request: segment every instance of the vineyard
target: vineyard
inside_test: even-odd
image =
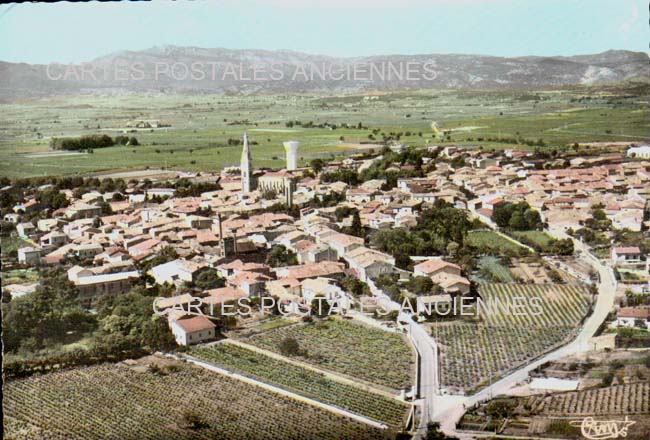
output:
[[[404,337],[400,335],[338,319],[330,319],[302,325],[297,325],[275,329],[252,337],[246,341],[252,344],[276,352],[280,352],[280,343],[288,337],[296,339],[304,353],[300,360],[343,374],[395,389],[405,388],[411,386],[411,374],[413,367],[413,354]]]
[[[602,415],[619,414],[626,415],[650,413],[650,382],[638,382],[607,387],[560,393],[549,396],[531,396],[525,399],[524,405],[531,408],[533,413],[553,416],[563,416]]]
[[[573,285],[482,284],[480,290],[485,306],[480,308],[480,322],[459,322],[435,323],[432,327],[432,336],[442,345],[441,368],[441,376],[443,385],[457,389],[467,389],[485,384],[487,380],[515,367],[561,343],[574,333],[582,319],[588,311],[589,303],[586,289]],[[513,304],[516,297],[524,298],[523,304],[530,304],[533,298],[540,298],[541,314],[535,316],[531,313],[539,310],[528,307],[526,313],[516,314],[506,307],[494,307],[496,298],[504,305]]]
[[[460,429],[465,430],[497,432],[503,435],[536,435],[544,434],[556,437],[580,437],[579,428],[571,425],[570,421],[589,416],[599,420],[621,420],[624,415],[635,421],[635,425],[629,430],[627,437],[631,439],[647,439],[650,434],[650,382],[645,381],[618,385],[542,395],[516,397],[496,398],[471,409],[462,418],[459,424]]]
[[[407,409],[407,405],[394,399],[373,393],[357,387],[329,379],[320,373],[292,364],[231,344],[217,344],[209,347],[193,349],[191,355],[218,365],[224,368],[264,382],[269,383],[310,398],[342,408],[387,424],[398,429],[402,428]]]
[[[162,439],[294,439],[299,440],[322,439],[385,439],[389,433],[230,378],[181,363],[175,363],[173,368],[162,369],[149,367],[139,370],[120,364],[105,364],[6,382],[3,402],[5,439]]]

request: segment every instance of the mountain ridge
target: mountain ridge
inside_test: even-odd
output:
[[[120,93],[143,92],[174,93],[237,93],[344,92],[424,88],[483,89],[525,89],[615,83],[633,79],[650,77],[648,53],[623,50],[609,50],[601,53],[566,56],[537,56],[505,57],[465,54],[427,54],[409,55],[397,54],[343,57],[312,54],[284,49],[277,50],[210,48],[165,45],[137,51],[123,50],[97,57],[84,65],[85,75],[80,64],[71,65],[15,63],[0,61],[0,99],[53,96],[80,93]],[[311,77],[296,75],[303,66],[311,68]],[[266,73],[252,80],[253,65]],[[416,71],[412,77],[403,78],[409,67],[409,63]],[[370,78],[365,71],[373,69],[378,73]],[[386,78],[391,69],[395,74]],[[196,77],[191,71],[196,66]]]

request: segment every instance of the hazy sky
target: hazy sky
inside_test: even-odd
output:
[[[335,0],[322,1],[305,0],[217,0],[207,1],[96,3],[17,4],[0,6],[0,60],[31,63],[80,62],[121,50],[136,50],[161,45],[238,48],[287,49],[311,53],[348,56],[381,54],[452,53],[483,54],[505,56],[532,55],[566,55],[601,52],[610,49],[647,51],[650,34],[648,26],[648,6],[645,0]]]

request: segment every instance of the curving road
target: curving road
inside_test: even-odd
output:
[[[580,257],[587,261],[599,275],[598,290],[598,296],[591,315],[587,318],[575,339],[569,343],[514,371],[490,386],[471,396],[464,397],[453,402],[445,396],[438,396],[433,399],[449,405],[437,406],[438,411],[434,411],[433,420],[440,422],[444,433],[462,438],[472,438],[456,431],[456,424],[465,412],[465,408],[486,400],[503,393],[519,383],[526,380],[530,371],[546,362],[587,351],[591,348],[589,341],[595,334],[613,308],[617,285],[612,269],[601,263],[599,259],[592,255],[586,245],[560,231],[548,230],[547,232],[557,238],[571,238],[574,243],[574,248],[580,251]]]

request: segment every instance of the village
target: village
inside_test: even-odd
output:
[[[77,179],[83,190],[62,188],[71,182],[5,186],[0,191],[17,202],[3,212],[3,235],[19,243],[13,253],[2,256],[6,274],[62,268],[80,307],[92,314],[135,289],[153,292],[148,300],[155,314],[165,322],[168,334],[156,338],[173,340],[182,359],[207,368],[232,373],[243,367],[218,356],[251,356],[253,352],[305,367],[339,372],[338,381],[360,374],[378,394],[382,388],[401,405],[424,400],[423,406],[393,408],[393,416],[371,416],[369,424],[380,418],[393,429],[416,430],[427,421],[425,406],[473,390],[496,371],[509,372],[571,339],[586,316],[599,306],[593,299],[605,270],[614,277],[614,308],[606,310],[608,330],[593,340],[601,348],[634,347],[646,340],[638,332],[650,332],[650,237],[650,146],[631,146],[627,150],[577,157],[558,155],[551,160],[532,151],[430,146],[416,149],[398,145],[343,159],[298,165],[299,141],[285,142],[286,168],[278,170],[253,168],[254,150],[244,132],[240,165],[215,173],[178,173],[174,179]],[[294,328],[308,329],[313,320],[328,322],[340,331],[407,336],[412,348],[392,358],[402,365],[402,380],[385,380],[377,370],[370,376],[309,358],[302,339],[288,336]],[[518,324],[517,313],[486,316],[476,312],[473,323],[456,311],[457,299],[468,299],[470,304],[487,300],[517,300],[519,293],[541,310],[537,323],[526,330],[537,343],[507,354],[503,362],[487,367],[488,346],[468,355],[454,345],[499,327]],[[40,289],[40,279],[2,285],[13,302]],[[519,339],[506,331],[496,337],[516,347]],[[277,334],[271,342],[264,340],[264,329]],[[433,391],[422,388],[426,379],[437,385]],[[261,378],[258,371],[242,378]],[[404,378],[416,374],[415,385]]]

